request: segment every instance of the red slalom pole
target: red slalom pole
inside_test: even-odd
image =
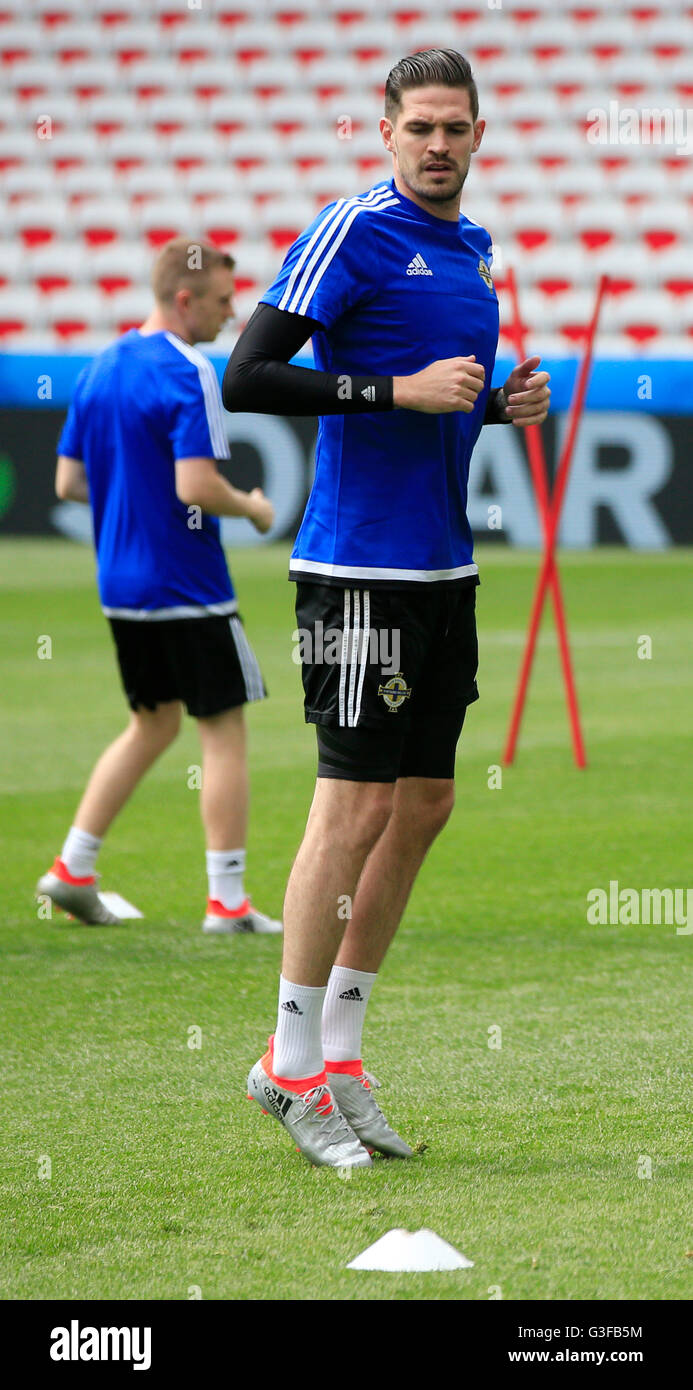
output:
[[[527,642],[521,667],[503,760],[509,764],[513,761],[525,702],[547,587],[551,587],[576,765],[586,767],[586,760],[560,584],[555,558],[555,545],[580,417],[583,411],[601,304],[607,285],[607,277],[601,276],[594,310],[587,332],[586,352],[576,380],[568,429],[562,450],[552,497],[549,501],[543,442],[538,427],[528,429],[528,450],[539,511],[544,532],[544,558],[535,593],[530,619]],[[514,274],[509,271],[509,282],[517,328],[515,335],[521,357],[525,356],[522,329]],[[529,443],[531,434],[538,436],[537,442]]]
[[[578,766],[585,766],[586,762],[565,614],[557,566],[552,562],[548,575],[552,597],[575,759]],[[548,488],[548,476],[541,429],[537,426],[530,426],[526,432],[528,455],[542,527],[545,550],[549,543],[551,504]],[[532,666],[545,595],[544,589],[536,614],[531,623],[505,755],[505,762],[512,763]],[[513,270],[509,267],[508,280],[513,307],[514,331],[519,361],[527,356],[516,281]]]

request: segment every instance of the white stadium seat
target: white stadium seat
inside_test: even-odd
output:
[[[28,272],[28,257],[26,251],[17,240],[0,242],[0,290],[6,286],[17,286],[23,281],[31,278]]]
[[[127,235],[133,230],[133,214],[127,200],[103,199],[94,199],[77,206],[71,213],[71,221],[76,233],[81,235],[85,240],[93,245],[102,244],[117,237]]]
[[[13,229],[26,246],[38,245],[67,234],[71,225],[71,212],[67,205],[59,198],[52,197],[48,199],[38,198],[27,199],[15,204],[10,204],[5,208],[4,219],[7,226]]]
[[[251,235],[257,232],[258,227],[256,210],[238,197],[227,201],[222,199],[200,205],[197,215],[203,234],[220,244],[228,243],[231,247],[239,237]]]
[[[32,332],[45,327],[46,321],[46,309],[45,298],[34,286],[8,287],[0,287],[0,343],[6,345],[14,338],[28,331]]]
[[[150,164],[125,168],[120,172],[119,185],[128,196],[135,200],[154,197],[173,197],[181,190],[181,173],[167,164]]]
[[[63,170],[57,168],[54,173],[55,186],[64,196],[71,200],[82,200],[86,198],[109,197],[113,195],[115,185],[120,184],[122,176],[114,175],[113,168],[105,165],[81,164],[75,167],[71,166]]]
[[[58,176],[51,166],[37,163],[29,163],[16,166],[10,165],[0,177],[0,189],[3,199],[16,199],[22,196],[31,195],[35,197],[46,196],[57,187]]]
[[[197,163],[222,161],[226,151],[226,137],[215,130],[204,126],[192,129],[185,128],[172,132],[169,136],[159,136],[158,158],[166,158],[174,163],[188,161]]]
[[[39,247],[25,256],[27,274],[30,280],[39,284],[39,288],[45,290],[53,280],[80,283],[87,278],[87,263],[83,245],[71,241]],[[41,286],[40,281],[48,282]]]
[[[213,163],[177,170],[175,175],[176,187],[194,200],[215,199],[245,196],[246,175],[237,169],[235,165],[227,163],[220,165],[216,159]],[[267,172],[263,169],[263,179],[266,187]]]
[[[135,230],[139,229],[153,246],[158,246],[175,236],[189,234],[194,237],[200,234],[202,221],[201,208],[195,209],[188,199],[180,197],[144,203],[138,208],[132,220]]]
[[[80,248],[85,273],[91,281],[100,281],[129,282],[135,284],[147,281],[155,256],[155,251],[140,241],[129,242],[124,240],[115,244],[96,248],[85,259],[84,250]],[[113,291],[119,287],[114,284]]]

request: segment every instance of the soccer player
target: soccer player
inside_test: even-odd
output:
[[[270,530],[274,508],[258,487],[246,494],[229,484],[216,465],[229,456],[217,377],[211,363],[193,344],[214,339],[232,311],[234,260],[218,249],[180,237],[168,243],[158,256],[151,277],[156,305],[143,325],[121,337],[93,360],[80,375],[58,447],[57,496],[91,503],[100,597],[114,637],[123,685],[131,711],[128,727],[102,754],[92,773],[59,857],[36,889],[86,924],[118,922],[98,897],[95,864],[105,833],[148,769],[179,733],[182,701],[197,721],[202,748],[201,812],[206,840],[209,895],[204,931],[276,933],[282,928],[251,905],[244,887],[248,783],[243,705],[266,696],[260,671],[245,634],[220,539],[219,516],[247,517],[260,533]]]
[[[385,1121],[362,1063],[362,1031],[369,995],[426,853],[453,809],[455,751],[468,704],[478,699],[475,594],[478,577],[465,507],[470,456],[484,422],[540,423],[548,413],[548,377],[534,356],[516,367],[500,390],[490,390],[498,336],[498,304],[490,272],[491,238],[485,229],[459,212],[462,187],[484,132],[471,68],[455,50],[428,50],[400,60],[387,77],[382,139],[393,160],[393,175],[364,194],[331,203],[297,239],[234,349],[221,388],[228,409],[320,414],[315,480],[289,566],[297,587],[297,628],[308,637],[336,628],[343,636],[341,662],[317,661],[318,643],[304,642],[303,676],[306,718],[317,725],[318,777],[306,831],[289,879],[284,910],[285,937],[276,1033],[248,1078],[249,1095],[280,1120],[313,1163],[367,1166],[371,1149],[405,1157],[412,1151]],[[317,370],[294,367],[289,360],[311,336]],[[398,646],[395,671],[381,660]]]

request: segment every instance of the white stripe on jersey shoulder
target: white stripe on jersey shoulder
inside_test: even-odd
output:
[[[206,416],[215,458],[221,459],[230,457],[228,442],[224,425],[223,412],[219,385],[215,370],[207,357],[201,352],[172,333],[166,331],[165,335],[170,344],[180,351],[197,368],[204,399]]]
[[[485,232],[486,236],[489,238],[489,242],[492,243],[492,239],[491,234],[486,226],[478,222],[474,219],[463,213],[462,215],[463,219],[472,225],[478,227]]]
[[[291,274],[278,308],[306,315],[306,305],[313,293],[321,275],[333,257],[358,213],[365,210],[377,210],[397,204],[399,200],[387,183],[376,186],[366,194],[348,199],[339,199],[335,205],[325,211],[313,233],[303,249]],[[333,245],[329,255],[323,261],[308,292],[304,297],[304,291],[310,275],[334,235],[341,228],[341,233]]]

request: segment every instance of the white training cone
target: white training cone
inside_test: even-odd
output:
[[[112,891],[104,891],[98,893],[99,899],[106,908],[121,920],[125,920],[137,918],[143,918],[143,913],[116,892]]]
[[[473,1263],[434,1232],[425,1228],[412,1233],[403,1229],[392,1229],[348,1264],[349,1269],[413,1272],[422,1271],[439,1271],[473,1267]]]

